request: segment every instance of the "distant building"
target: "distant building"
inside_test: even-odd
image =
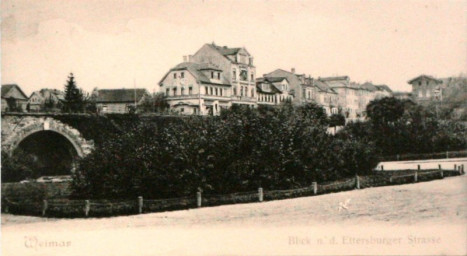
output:
[[[146,89],[102,89],[100,90],[94,90],[92,94],[93,101],[95,99],[97,109],[99,113],[129,113],[133,110],[136,110],[137,106],[144,102],[144,100],[150,96]]]
[[[28,106],[29,112],[52,111],[60,111],[60,107],[63,103],[65,101],[65,97],[64,92],[56,89],[42,89],[32,93],[28,100]]]
[[[222,74],[229,83],[231,92],[230,95],[232,105],[236,104],[245,105],[252,107],[256,107],[256,69],[253,63],[254,58],[244,47],[240,48],[232,48],[225,46],[219,46],[213,43],[211,44],[206,44],[201,48],[191,57],[189,57],[191,62],[214,65],[222,71]]]
[[[164,92],[170,108],[182,114],[219,115],[222,109],[226,109],[234,105],[245,105],[251,107],[257,107],[256,79],[255,68],[253,64],[253,58],[245,48],[232,48],[225,46],[218,46],[213,43],[203,45],[194,55],[184,56],[183,62],[168,71],[159,83],[162,92]]]
[[[27,107],[28,98],[18,85],[14,84],[6,84],[1,86],[1,111],[3,112],[14,111],[25,112]]]
[[[269,73],[263,75],[263,77],[270,78],[280,78],[284,77],[288,80],[289,84],[289,94],[293,96],[292,104],[296,105],[300,105],[309,102],[315,102],[314,98],[317,97],[317,90],[310,81],[311,77],[307,77],[303,74],[295,74],[295,68],[292,68],[290,72],[282,69],[277,69]]]
[[[407,100],[412,99],[412,93],[408,92],[393,92],[393,96],[398,99],[403,100]]]
[[[442,100],[443,80],[435,78],[432,76],[425,75],[421,75],[407,82],[412,86],[412,96],[415,101],[420,102],[435,100]]]
[[[283,77],[274,77],[270,78],[265,77],[256,79],[257,103],[259,105],[278,105],[287,101],[293,101],[293,96],[289,94],[289,84],[287,78]]]
[[[318,78],[318,80],[326,84],[335,91],[338,95],[338,105],[341,109],[344,115],[348,119],[354,119],[361,118],[363,114],[362,112],[360,100],[361,91],[361,87],[359,85],[350,82],[350,78],[347,76],[341,76],[337,77],[328,77]]]
[[[338,113],[338,107],[339,97],[338,93],[325,83],[319,80],[314,80],[313,83],[316,87],[317,91],[316,103],[324,108],[325,112],[329,115],[336,114]]]
[[[386,85],[375,85],[376,89],[377,87],[375,98],[378,99],[384,98],[387,97],[392,97],[393,95],[393,93],[391,89]]]
[[[225,109],[231,106],[232,94],[230,81],[228,79],[223,70],[213,64],[198,63],[190,62],[183,62],[168,71],[159,83],[162,92],[164,92],[168,103],[171,109],[186,115],[198,114],[203,115],[218,115],[222,109]]]

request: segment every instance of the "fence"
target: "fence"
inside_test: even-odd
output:
[[[462,150],[464,151],[450,151],[433,153],[415,154],[405,154],[388,156],[384,156],[380,157],[380,161],[397,161],[414,160],[435,159],[441,159],[454,158],[467,157],[467,150]]]
[[[11,200],[2,197],[2,210],[6,212],[29,215],[53,217],[99,217],[136,214],[194,208],[198,207],[242,203],[258,202],[290,198],[317,195],[363,188],[410,183],[440,179],[449,176],[461,175],[464,174],[464,164],[449,170],[442,169],[430,170],[409,170],[380,172],[376,174],[365,176],[358,176],[345,180],[324,184],[319,184],[316,182],[312,182],[311,186],[297,189],[263,191],[263,188],[258,188],[258,191],[237,193],[222,195],[205,195],[204,197],[200,191],[191,197],[164,199],[144,199],[140,197],[130,200],[79,200],[57,199],[47,199],[40,201],[34,198],[17,201]]]

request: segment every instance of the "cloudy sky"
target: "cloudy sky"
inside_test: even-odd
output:
[[[18,83],[28,95],[33,91],[42,88],[63,88],[69,72],[74,72],[79,87],[89,92],[94,88],[132,88],[135,80],[137,86],[157,91],[159,79],[172,67],[182,61],[183,55],[194,54],[203,44],[212,42],[233,47],[245,47],[254,56],[258,76],[278,68],[289,70],[294,66],[298,72],[314,76],[349,75],[353,81],[360,82],[371,81],[378,84],[387,84],[394,90],[410,90],[406,81],[422,73],[442,77],[467,73],[467,1],[263,1],[210,1],[97,0],[2,0],[1,55],[1,83]]]

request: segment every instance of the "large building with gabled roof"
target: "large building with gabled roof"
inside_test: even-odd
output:
[[[194,55],[184,56],[183,62],[170,69],[159,82],[160,90],[165,94],[167,101],[171,108],[181,114],[218,115],[221,111],[234,105],[245,105],[251,107],[257,107],[256,76],[256,69],[253,63],[253,58],[250,54],[244,47],[238,48],[232,48],[225,46],[219,46],[214,43],[203,45]]]

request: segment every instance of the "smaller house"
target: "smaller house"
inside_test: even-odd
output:
[[[18,85],[14,84],[6,84],[1,86],[1,111],[4,112],[25,112],[27,106],[28,98]]]
[[[292,101],[293,96],[289,94],[289,84],[287,78],[283,77],[264,77],[256,79],[257,103],[259,105],[278,105],[286,101]]]
[[[442,90],[443,80],[435,78],[435,77],[427,75],[421,75],[407,82],[412,86],[412,96],[415,100],[419,102],[424,101],[429,101],[437,98],[441,98]]]
[[[61,106],[65,100],[64,92],[56,89],[41,89],[40,91],[36,91],[32,93],[28,100],[28,111],[31,112],[50,111],[55,112],[60,111]]]
[[[136,89],[103,89],[99,90],[95,89],[92,94],[92,98],[96,101],[96,107],[99,113],[121,113],[119,114],[129,113],[133,111],[149,97],[149,92],[145,89],[140,88]]]

